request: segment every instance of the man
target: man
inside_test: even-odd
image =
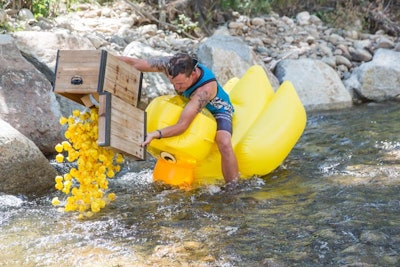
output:
[[[231,141],[232,133],[232,115],[234,110],[228,95],[217,81],[214,74],[207,68],[204,65],[200,64],[188,54],[179,53],[171,57],[167,57],[151,58],[146,60],[121,56],[120,59],[142,72],[163,72],[168,78],[178,93],[189,99],[177,123],[173,125],[148,133],[142,146],[146,146],[155,138],[162,138],[176,136],[182,134],[189,126],[196,116],[203,108],[207,108],[215,117],[217,124],[216,142],[221,155],[221,160],[222,172],[226,183],[236,183],[239,177],[238,165],[236,157],[233,150]]]

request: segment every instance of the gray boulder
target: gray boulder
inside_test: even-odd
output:
[[[0,35],[0,51],[1,55],[0,60],[0,118],[6,121],[36,144],[43,153],[48,154],[54,153],[54,145],[63,140],[61,128],[59,121],[61,115],[59,105],[52,90],[50,82],[31,64],[24,59],[9,35]]]
[[[249,45],[240,38],[227,35],[220,34],[218,35],[214,35],[207,39],[204,43],[200,44],[197,54],[200,62],[201,62],[211,69],[215,74],[219,82],[223,85],[230,79],[233,77],[241,78],[249,68],[254,65],[261,65],[266,72],[273,87],[276,88],[279,84],[276,78],[259,58],[254,53]]]
[[[348,90],[358,97],[374,101],[378,101],[392,100],[399,97],[400,93],[400,52],[386,49],[378,49],[374,55],[373,60],[367,63],[362,64],[357,68],[353,72],[349,79],[345,80],[344,84]]]
[[[6,122],[0,119],[0,191],[9,194],[21,194],[31,196],[38,196],[46,194],[54,185],[54,179],[57,174],[56,170],[51,165],[35,144]]]
[[[288,80],[292,82],[303,104],[307,110],[325,110],[346,108],[352,106],[352,99],[350,94],[346,89],[336,71],[320,60],[306,59],[301,59],[297,60],[287,59],[279,62],[275,70],[275,74],[281,83],[286,80]]]

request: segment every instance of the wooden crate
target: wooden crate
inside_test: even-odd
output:
[[[98,144],[101,146],[108,146],[131,155],[138,159],[145,159],[145,149],[141,145],[145,137],[146,129],[146,112],[134,106],[129,104],[115,95],[108,92],[100,93],[99,100],[100,105],[99,110],[99,129]]]
[[[56,78],[53,85],[54,92],[87,107],[98,106],[99,110],[98,145],[105,147],[111,147],[121,152],[129,154],[138,159],[145,159],[145,149],[140,146],[145,137],[146,127],[146,113],[137,107],[139,103],[141,91],[142,73],[133,68],[128,64],[120,60],[115,56],[101,50],[59,50],[57,54],[56,73]]]
[[[99,99],[99,94],[106,91],[112,93],[133,106],[137,106],[140,100],[142,80],[142,73],[126,63],[120,60],[115,56],[103,50],[58,50],[56,63],[55,78],[53,85],[54,92],[70,99],[78,103],[89,107],[95,104]]]

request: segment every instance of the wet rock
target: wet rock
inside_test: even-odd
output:
[[[382,232],[375,230],[363,230],[360,236],[360,241],[365,244],[369,244],[369,243],[377,245],[383,245],[387,243],[388,236]]]
[[[185,249],[191,251],[195,251],[203,248],[205,246],[202,243],[194,241],[185,241],[183,245]]]
[[[372,265],[364,262],[356,261],[354,262],[355,261],[351,258],[350,257],[349,262],[353,262],[352,263],[339,266],[341,267],[372,267],[376,265]]]
[[[360,252],[363,248],[361,244],[354,244],[356,245],[352,245],[342,250],[341,253],[346,254],[353,254],[357,253],[356,254]]]
[[[36,145],[22,134],[6,122],[0,119],[0,177],[0,192],[17,195],[20,194],[31,196],[40,196],[46,194],[54,185],[54,179],[57,173]]]
[[[335,240],[339,239],[339,236],[332,230],[334,229],[321,229],[313,235],[321,239],[328,240]]]
[[[267,267],[282,267],[287,265],[285,264],[284,264],[273,258],[267,258],[262,260],[262,266]]]

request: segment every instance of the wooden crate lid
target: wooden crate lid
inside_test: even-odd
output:
[[[144,141],[146,128],[146,112],[126,102],[118,97],[107,92],[105,92],[100,94],[99,99],[100,106],[99,107],[99,126],[98,145],[105,147],[111,147],[117,150],[132,156],[139,160],[145,160],[145,149],[140,145]]]
[[[128,103],[136,107],[138,106],[140,99],[142,83],[142,73],[127,63],[117,58],[118,57],[108,53],[105,65],[104,82],[102,86],[102,91],[106,91],[111,93],[116,96]]]

